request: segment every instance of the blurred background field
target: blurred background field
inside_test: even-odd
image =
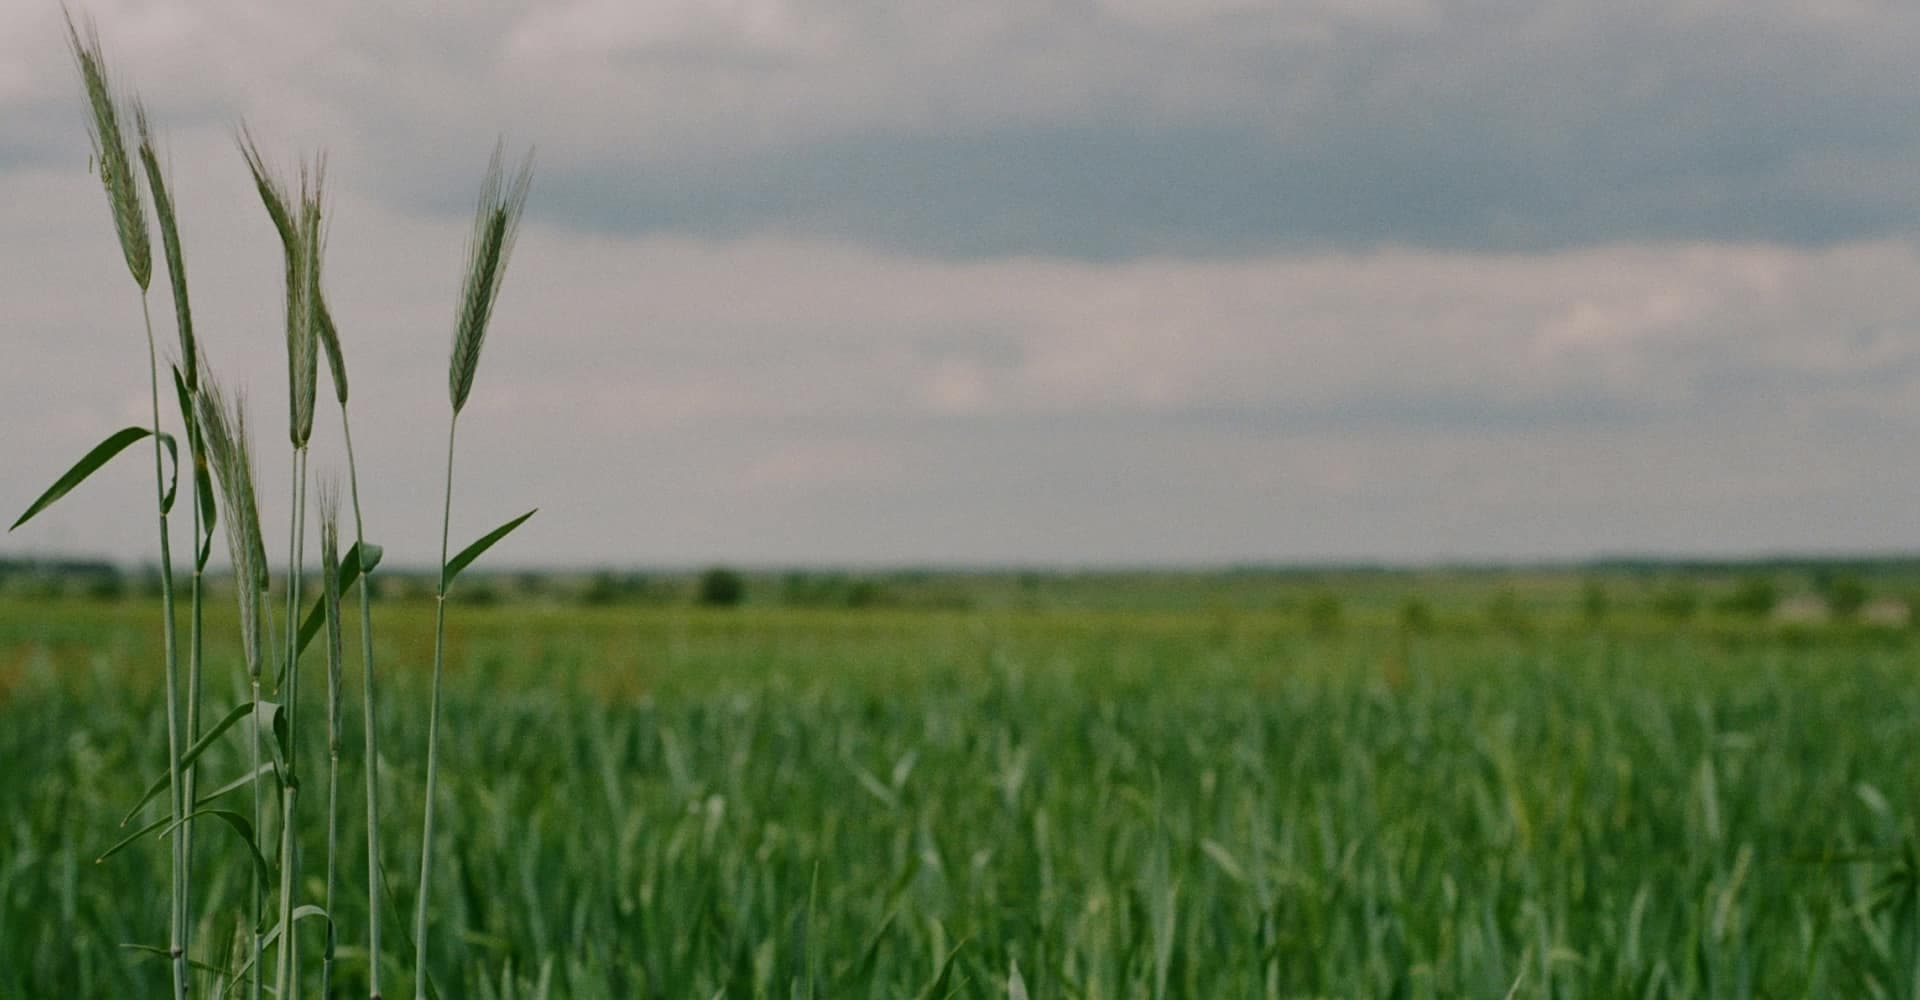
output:
[[[1014,966],[1031,996],[1908,996],[1920,980],[1920,887],[1910,733],[1920,702],[1907,600],[1920,589],[1914,564],[1889,562],[1704,565],[1609,563],[1575,568],[1172,572],[679,572],[475,575],[452,619],[435,955],[441,996],[1007,996]],[[164,989],[165,966],[133,949],[165,923],[165,848],[150,843],[94,865],[165,755],[151,587],[139,574],[43,564],[6,574],[0,619],[0,996],[149,995]],[[387,682],[380,723],[391,815],[418,814],[433,604],[413,577],[382,572],[378,633]],[[218,585],[210,616],[210,707],[233,705],[242,683],[228,596]],[[394,837],[383,865],[397,913],[411,906],[415,842]],[[208,867],[207,913],[239,914],[245,870]],[[359,991],[365,962],[353,909],[343,912],[342,995]],[[241,771],[237,741],[207,759],[215,781]],[[230,940],[234,916],[202,922],[198,942]],[[201,839],[202,865],[232,857],[213,830]],[[343,793],[344,830],[358,830],[358,796]],[[346,884],[365,878],[359,854],[349,851]]]

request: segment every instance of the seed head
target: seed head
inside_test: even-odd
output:
[[[243,644],[250,674],[258,678],[261,670],[262,640],[260,613],[268,582],[268,566],[255,496],[251,445],[243,407],[238,401],[230,403],[219,383],[209,376],[198,399],[200,421],[206,441],[208,456],[226,508],[225,531],[239,599]]]
[[[198,362],[182,252],[174,209],[163,167],[157,152],[144,106],[136,101],[134,107],[136,129],[140,139],[139,156],[144,168],[159,224],[170,281],[181,346],[180,364],[182,377],[190,393],[198,388]]]
[[[449,387],[453,413],[458,414],[470,395],[489,321],[503,281],[531,181],[532,156],[530,151],[510,180],[503,171],[502,146],[496,144],[480,194],[473,229],[467,248],[468,260],[451,354]]]
[[[111,83],[96,26],[88,19],[84,31],[74,22],[71,12],[65,11],[70,50],[81,75],[89,106],[89,133],[118,238],[132,276],[143,292],[150,286],[151,269],[149,237],[135,170],[120,123],[117,98]]]

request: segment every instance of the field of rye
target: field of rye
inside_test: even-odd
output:
[[[1314,635],[1295,616],[1032,612],[933,613],[662,609],[556,610],[511,605],[459,612],[450,628],[431,965],[441,997],[860,997],[1563,996],[1911,996],[1920,950],[1912,813],[1920,782],[1903,749],[1920,702],[1907,635],[1546,631],[1523,637],[1465,630],[1410,637],[1383,627]],[[0,996],[155,996],[167,985],[166,962],[125,948],[165,934],[168,853],[159,841],[93,863],[164,758],[152,604],[14,603],[0,615]],[[431,602],[382,606],[381,814],[419,814],[433,635]],[[195,942],[232,942],[247,912],[248,874],[211,835],[198,843]],[[365,899],[341,894],[334,992],[365,995]],[[407,913],[416,896],[417,830],[385,839],[381,856],[388,913]],[[227,638],[208,644],[210,695],[240,695],[239,648]],[[383,954],[389,981],[405,981],[412,952],[398,923]],[[246,771],[246,752],[234,744],[209,753],[203,770],[221,778]],[[346,854],[340,884],[365,884],[364,854]],[[361,830],[365,806],[346,798],[340,825]],[[302,831],[309,857],[324,851],[324,830]],[[225,611],[209,615],[209,635],[230,635]]]

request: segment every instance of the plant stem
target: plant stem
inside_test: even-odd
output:
[[[261,719],[262,697],[260,649],[249,649],[251,685],[253,703],[251,753],[253,780],[253,827],[257,837],[263,828],[264,812],[260,755],[262,739]],[[260,1000],[263,976],[262,963],[264,949],[263,932],[265,884],[258,866],[250,865],[253,903],[249,994],[250,1000]]]
[[[298,638],[306,491],[307,447],[295,448],[294,459],[291,540],[291,558],[288,570],[288,608],[285,677],[282,699],[287,719],[287,744],[284,749],[285,773],[282,780],[281,876],[279,922],[280,936],[276,991],[277,1000],[293,1000],[299,990],[293,973],[297,962],[297,938],[292,922],[294,892],[298,885],[298,848],[295,823],[299,786],[296,769],[299,659]]]
[[[361,648],[363,663],[363,695],[367,824],[369,939],[368,964],[370,1000],[382,1000],[380,985],[380,965],[381,895],[379,883],[380,849],[379,842],[378,765],[374,656],[370,605],[371,567],[367,566],[363,521],[357,487],[357,473],[347,409],[343,403],[340,409],[347,460],[350,491],[354,522],[356,551],[361,561],[359,587]]]
[[[190,455],[194,470],[189,501],[192,508],[194,569],[191,578],[188,669],[186,714],[186,739],[188,747],[199,741],[200,729],[201,674],[203,648],[202,633],[203,628],[202,609],[205,560],[201,553],[211,551],[211,535],[208,526],[204,524],[198,489],[200,471],[205,462],[203,444],[200,434],[193,429],[193,414],[183,414],[183,421],[188,424]],[[179,831],[186,868],[182,887],[190,891],[194,856],[193,821],[189,818]],[[189,763],[182,777],[183,806],[189,806],[197,800],[197,761]],[[181,904],[182,911],[189,919],[183,934],[183,952],[190,947],[191,915],[191,896],[186,895]]]
[[[328,787],[327,796],[327,851],[325,881],[324,907],[328,916],[325,947],[323,958],[320,996],[330,997],[335,947],[337,939],[333,924],[334,904],[334,891],[336,868],[338,777],[340,750],[339,742],[335,737],[329,749]]]
[[[330,998],[337,937],[334,903],[338,851],[338,777],[342,743],[340,706],[342,661],[343,657],[340,640],[339,559],[337,548],[337,494],[330,485],[322,494],[322,588],[325,616],[327,671],[326,695],[328,758],[324,908],[328,916],[321,970],[321,997]]]
[[[159,413],[158,362],[147,294],[143,289],[141,300],[148,346],[156,493],[160,546],[160,566],[163,612],[163,630],[171,819],[174,824],[180,824],[185,814],[180,760],[181,752],[178,718],[178,671],[165,472]],[[185,999],[188,987],[186,952],[186,839],[182,836],[174,837],[170,891],[170,953],[173,964],[173,995]]]
[[[437,732],[441,701],[441,684],[444,660],[446,599],[448,587],[447,567],[455,436],[458,414],[456,410],[449,422],[439,583],[436,598],[436,631],[429,720],[428,749],[419,892],[416,899],[415,928],[416,965],[415,1000],[427,1000],[427,973],[429,892],[437,778]]]

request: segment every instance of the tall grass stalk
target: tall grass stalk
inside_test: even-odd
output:
[[[326,697],[328,758],[324,908],[328,916],[325,947],[323,954],[320,996],[330,997],[336,944],[334,887],[336,882],[338,834],[338,784],[342,739],[341,683],[342,679],[342,651],[340,617],[340,567],[338,555],[338,528],[339,500],[337,487],[328,481],[319,490],[323,601],[325,610],[327,677]]]
[[[428,732],[428,745],[419,888],[416,898],[415,925],[415,1000],[427,1000],[428,983],[430,887],[438,766],[438,733],[444,664],[446,603],[450,580],[448,555],[457,420],[471,392],[490,317],[500,291],[531,181],[531,156],[525,159],[510,179],[504,171],[501,147],[496,146],[481,191],[468,247],[459,312],[453,338],[449,372],[450,418],[448,431],[439,581],[436,594],[435,639]]]
[[[229,403],[217,382],[208,377],[198,398],[199,416],[209,458],[227,515],[224,523],[239,607],[242,647],[252,698],[250,752],[252,780],[252,822],[255,833],[261,830],[265,811],[261,772],[264,643],[262,622],[268,578],[266,557],[255,495],[251,445],[243,410],[236,403]],[[251,927],[249,996],[257,1000],[261,993],[265,884],[259,868],[250,864]]]
[[[136,102],[135,116],[140,156],[155,209],[168,271],[181,353],[174,369],[181,413],[193,473],[185,485],[192,518],[193,567],[190,588],[187,689],[185,699],[185,743],[190,746],[199,741],[202,683],[204,574],[212,548],[214,505],[210,487],[208,462],[196,412],[199,389],[199,366],[182,247],[168,182],[144,108]],[[197,761],[189,761],[181,777],[183,824],[177,833],[183,869],[178,914],[183,961],[192,951],[193,804],[197,801]]]
[[[357,471],[348,409],[349,385],[338,334],[322,295],[315,299],[320,344],[325,350],[339,408],[346,456],[358,575],[359,625],[363,678],[364,774],[365,778],[368,881],[368,971],[370,1000],[380,1000],[381,928],[382,889],[380,883],[379,759],[378,753],[376,677],[371,608],[371,576],[375,560],[366,541],[358,488]]]
[[[110,79],[96,27],[89,23],[84,36],[69,14],[66,19],[69,47],[81,76],[88,103],[89,134],[123,256],[139,291],[148,352],[151,412],[162,601],[169,800],[171,819],[176,826],[184,822],[185,812],[182,783],[177,646],[168,512],[170,500],[159,410],[159,362],[149,303],[152,264],[147,219],[132,158],[120,122],[119,98]],[[189,985],[186,946],[187,857],[185,835],[173,838],[169,890],[169,951],[174,996],[185,998]]]
[[[287,722],[281,822],[279,944],[275,997],[287,1000],[298,996],[299,937],[294,927],[295,895],[301,882],[297,816],[300,786],[297,766],[299,741],[300,597],[304,563],[303,541],[306,516],[308,458],[317,380],[317,338],[312,303],[317,297],[322,242],[320,202],[325,163],[317,161],[311,169],[302,167],[297,247],[289,270],[287,339],[290,394],[289,436],[293,453],[292,510],[291,519],[283,699]]]

